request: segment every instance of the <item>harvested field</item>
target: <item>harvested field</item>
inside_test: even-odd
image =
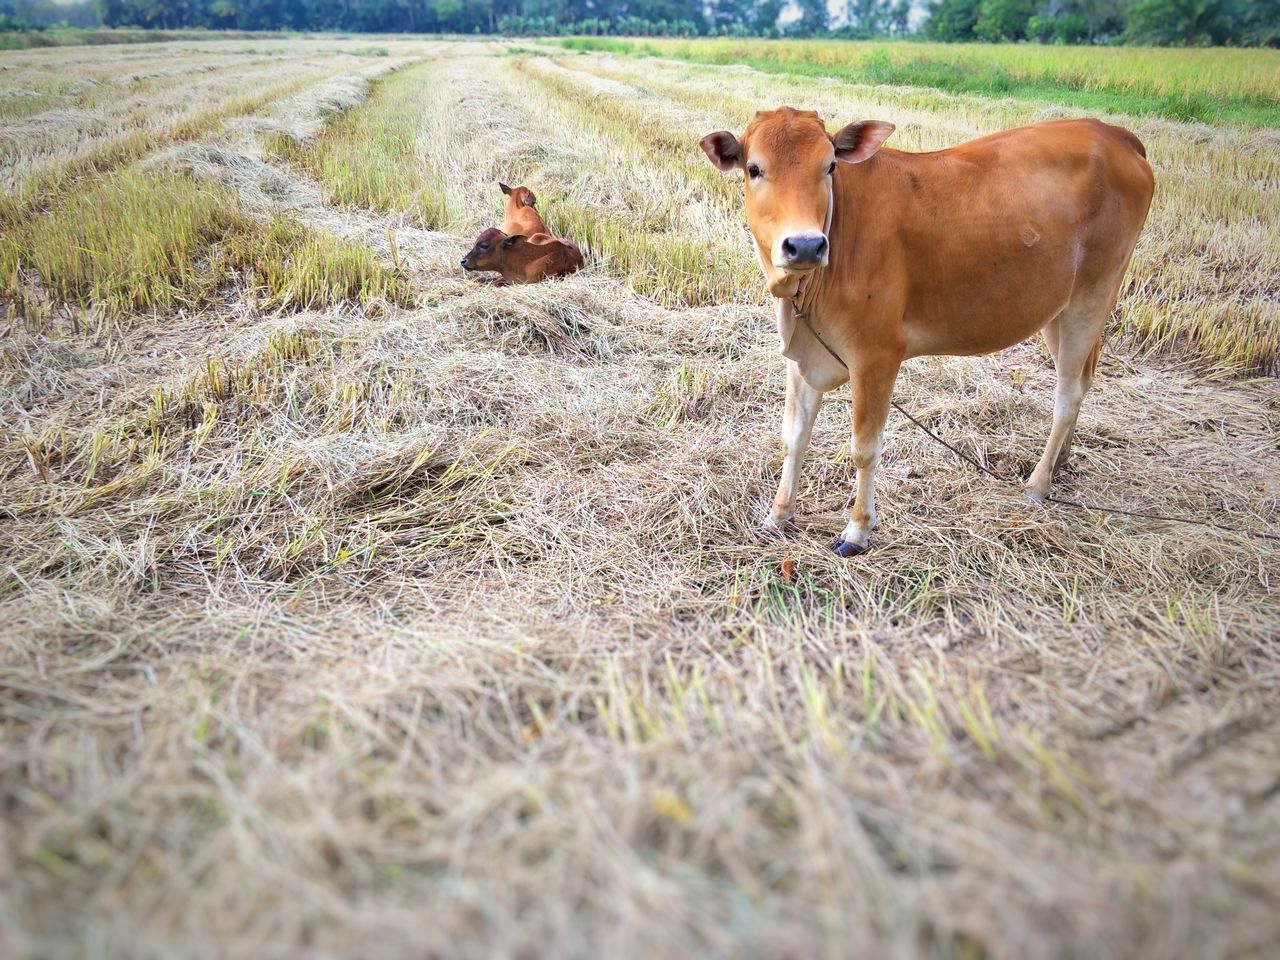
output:
[[[348,41],[334,39],[50,49],[0,54],[1,307],[0,466],[0,955],[42,957],[553,956],[1264,957],[1280,939],[1280,559],[1274,540],[1220,529],[1028,504],[1014,488],[978,474],[895,413],[888,422],[874,550],[847,561],[826,552],[851,499],[847,388],[828,397],[803,478],[797,531],[778,541],[757,536],[779,471],[783,369],[733,181],[707,166],[696,137],[783,101],[816,108],[832,123],[873,115],[899,124],[892,145],[924,150],[1066,110],[1056,105],[767,74],[748,69],[466,42]],[[1159,188],[1059,493],[1251,530],[1280,531],[1280,172],[1273,130],[1119,116],[1147,142]],[[896,398],[932,428],[1012,482],[1026,475],[1045,441],[1054,375],[1038,342],[991,357],[918,359],[905,367]],[[496,180],[533,185],[551,227],[575,236],[589,256],[585,273],[535,287],[501,288],[460,277],[457,260],[502,210]]]

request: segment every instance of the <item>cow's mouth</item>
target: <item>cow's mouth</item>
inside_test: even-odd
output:
[[[775,298],[784,299],[796,296],[799,290],[801,283],[813,270],[798,271],[792,270],[780,270],[781,276],[777,279],[769,283],[770,294]]]

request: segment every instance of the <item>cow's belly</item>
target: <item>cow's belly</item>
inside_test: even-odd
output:
[[[1060,313],[1070,301],[1076,281],[1080,244],[1073,236],[1049,243],[1034,226],[1028,225],[1023,236],[1036,242],[941,263],[924,281],[913,288],[904,318],[908,356],[946,354],[959,355],[990,353],[1018,343],[1040,330]]]

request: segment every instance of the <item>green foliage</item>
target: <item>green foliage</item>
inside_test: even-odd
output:
[[[1028,20],[1026,31],[1027,38],[1041,43],[1078,44],[1086,41],[1088,37],[1088,25],[1083,15],[1077,12],[1072,12],[1060,16],[1034,15]]]
[[[813,36],[827,32],[830,25],[829,15],[826,0],[796,0],[801,13],[801,17],[788,32],[797,36]]]
[[[21,30],[43,30],[50,27],[71,27],[82,28],[99,26],[100,22],[95,5],[89,0],[75,0],[59,3],[52,0],[0,0],[0,31]]]
[[[929,16],[924,25],[924,34],[928,39],[948,42],[971,40],[975,38],[975,29],[979,16],[981,0],[936,0],[929,8]]]
[[[64,4],[49,0],[0,0],[0,31],[41,30],[47,25],[70,20],[73,25],[101,22],[107,26],[157,29],[314,30],[479,34],[500,33],[510,36],[776,37],[780,32],[793,37],[829,36],[858,39],[909,34],[911,0],[846,0],[839,16],[833,20],[827,0],[791,0],[798,16],[780,29],[778,21],[790,0],[261,0],[98,0]],[[1061,44],[1126,42],[1149,45],[1239,45],[1280,46],[1280,0],[930,0],[922,31],[927,40],[1012,42],[1026,39]],[[0,42],[0,47],[45,45],[35,39],[19,43]]]
[[[1230,39],[1233,33],[1234,12],[1226,0],[1139,0],[1130,11],[1128,33],[1136,42],[1160,45],[1191,45],[1204,46],[1220,44]]]
[[[975,35],[980,39],[995,42],[1020,40],[1025,38],[1029,19],[1035,8],[1033,0],[981,0],[978,11],[978,19],[974,28]]]
[[[1280,0],[1139,0],[1131,5],[1121,0],[933,0],[923,30],[926,38],[943,41],[987,40],[997,43],[1025,39],[1066,44],[1123,40],[1146,45],[1280,45]]]

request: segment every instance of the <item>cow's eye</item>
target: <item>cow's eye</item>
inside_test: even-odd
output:
[[[836,161],[832,161],[827,172],[827,176],[832,176],[836,168]]]
[[[478,246],[481,251],[486,251],[490,248],[488,243],[483,243]]]
[[[753,163],[747,165],[747,172],[749,177],[754,180],[760,178],[762,175],[762,169],[757,165]]]

